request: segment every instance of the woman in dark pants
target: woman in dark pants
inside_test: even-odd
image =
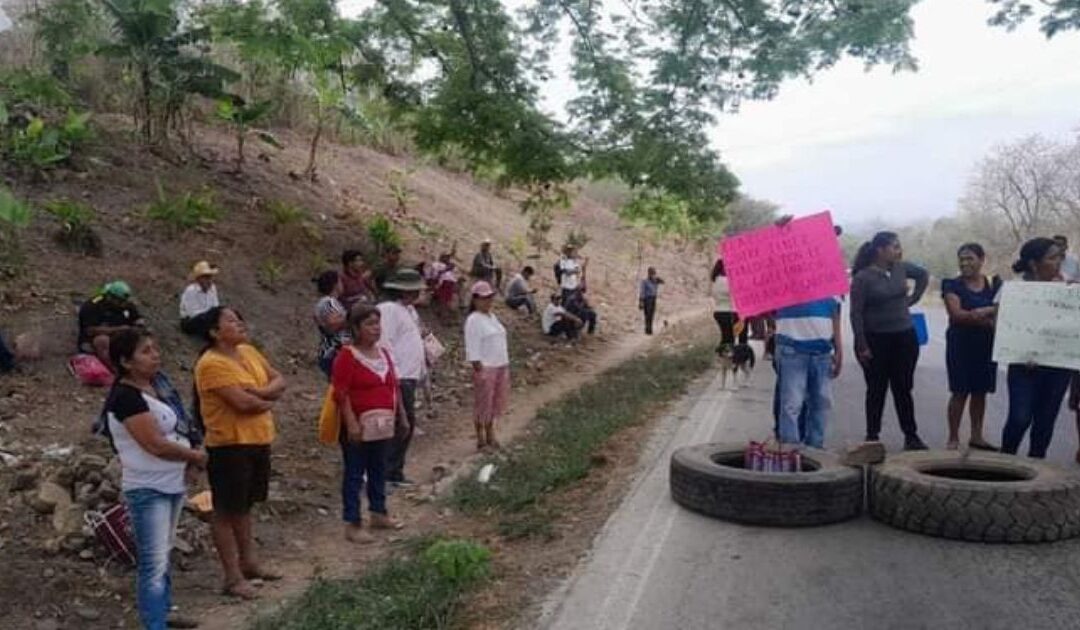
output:
[[[1044,458],[1052,437],[1055,423],[1073,375],[1073,370],[1038,365],[1034,363],[1022,364],[1015,363],[1008,366],[1007,381],[1009,396],[1009,414],[1003,431],[1001,452],[1011,454],[1016,453],[1026,433],[1030,430],[1029,457]],[[1021,250],[1019,259],[1013,266],[1013,271],[1022,275],[1023,281],[1054,282],[1061,281],[1060,268],[1065,254],[1051,238],[1036,238],[1026,242]]]
[[[739,317],[733,309],[728,282],[723,260],[719,258],[715,263],[711,273],[712,286],[711,291],[714,301],[714,309],[713,316],[721,331],[721,345],[729,345],[734,344],[736,339],[735,324],[739,321]],[[738,335],[738,344],[744,344],[748,342],[748,327],[744,327]]]
[[[923,268],[902,260],[903,251],[897,235],[891,232],[880,232],[860,248],[853,265],[850,315],[855,341],[855,350],[867,383],[866,402],[866,441],[879,441],[886,392],[891,389],[899,422],[905,437],[905,450],[923,450],[927,448],[918,435],[912,395],[914,372],[919,357],[919,347],[909,308],[920,300],[928,285],[928,274]],[[908,279],[915,281],[914,291],[909,293]]]
[[[381,314],[378,308],[365,304],[358,304],[350,312],[349,321],[353,343],[343,347],[335,359],[332,371],[332,382],[341,419],[340,440],[343,458],[342,497],[346,539],[351,542],[368,543],[376,540],[361,528],[360,491],[366,486],[371,529],[400,529],[402,524],[388,515],[385,491],[388,449],[394,434],[393,429],[377,436],[374,431],[379,425],[374,416],[382,416],[382,426],[395,422],[399,409],[399,381],[390,351],[378,343],[381,335]]]

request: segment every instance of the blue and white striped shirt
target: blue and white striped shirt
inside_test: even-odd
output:
[[[775,318],[776,324],[777,344],[781,346],[788,346],[801,353],[812,354],[829,354],[834,350],[833,329],[833,318],[840,308],[840,304],[834,297],[818,300],[780,309],[776,313]]]

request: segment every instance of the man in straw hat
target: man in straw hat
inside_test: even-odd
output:
[[[401,406],[404,416],[395,429],[395,434],[388,452],[386,476],[388,482],[395,485],[408,485],[412,483],[404,475],[407,451],[416,426],[416,390],[426,371],[426,363],[422,329],[419,316],[414,306],[426,284],[418,271],[410,268],[401,268],[391,274],[383,285],[384,291],[389,299],[379,304],[381,331],[380,342],[389,347],[393,357],[398,378]]]
[[[207,312],[220,305],[217,289],[214,280],[219,270],[206,261],[200,261],[193,266],[190,276],[193,281],[182,292],[180,300],[180,327],[183,332],[190,335],[201,335],[207,325],[205,318]]]

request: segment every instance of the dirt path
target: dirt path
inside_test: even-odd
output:
[[[432,472],[434,465],[450,466],[452,475],[467,473],[478,458],[470,420],[460,416],[441,420],[453,427],[452,434],[437,442],[422,436],[415,441],[410,453],[408,475],[419,483],[411,491],[395,493],[389,500],[391,511],[406,523],[407,527],[370,546],[357,546],[343,541],[339,501],[327,500],[328,508],[317,508],[323,517],[300,531],[288,526],[284,533],[285,544],[274,548],[262,540],[264,555],[288,577],[279,582],[263,585],[261,599],[251,603],[231,601],[211,594],[212,588],[204,582],[193,602],[181,579],[175,590],[187,612],[200,618],[202,628],[226,630],[244,626],[254,614],[265,612],[277,602],[301,592],[316,577],[337,577],[355,574],[371,561],[389,552],[393,543],[410,537],[439,531],[449,512],[434,500],[438,490],[449,486],[445,479],[436,485]],[[570,392],[605,370],[631,358],[667,337],[663,334],[653,337],[634,333],[620,336],[617,340],[591,339],[584,343],[597,346],[597,352],[589,352],[573,372],[565,371],[552,377],[544,383],[513,392],[510,412],[502,425],[501,434],[505,443],[510,443],[526,432],[538,409]],[[315,495],[336,497],[340,466],[336,451],[325,448],[326,476],[309,491]],[[700,316],[695,310],[668,319],[672,325]],[[257,532],[264,534],[274,525],[264,523],[257,526]],[[209,561],[215,571],[216,563]]]

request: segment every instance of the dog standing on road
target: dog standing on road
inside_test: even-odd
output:
[[[739,375],[742,374],[742,385],[748,384],[756,363],[756,353],[749,344],[722,344],[715,349],[718,355],[721,374],[721,389],[727,389],[728,376],[730,372],[733,387],[739,387]]]

